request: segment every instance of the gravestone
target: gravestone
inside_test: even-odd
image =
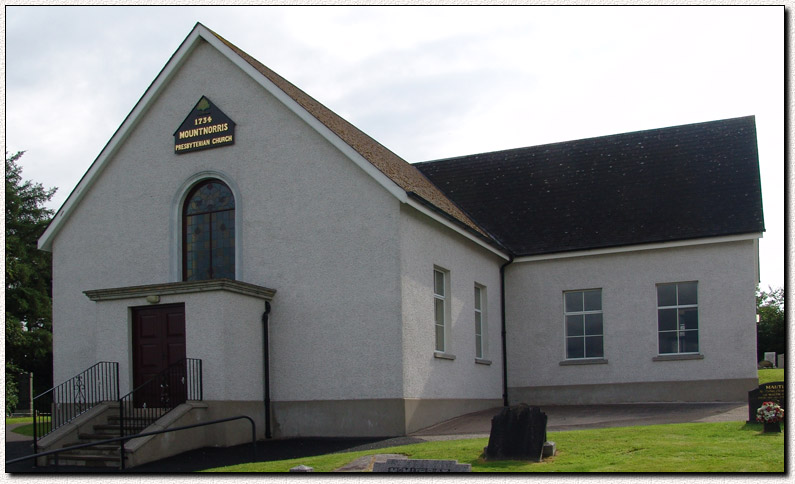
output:
[[[407,459],[388,459],[384,462],[375,462],[373,466],[373,472],[402,473],[450,473],[471,472],[471,464],[461,464],[454,460]]]
[[[488,445],[485,449],[485,459],[490,460],[529,460],[537,462],[541,462],[546,436],[547,416],[537,407],[531,407],[525,404],[502,408],[501,412],[492,418],[492,426]]]
[[[758,408],[765,402],[775,402],[784,410],[786,403],[786,393],[785,382],[782,381],[778,382],[772,382],[760,385],[757,389],[748,392],[748,398],[749,422],[756,422],[756,413]]]
[[[776,353],[774,352],[765,352],[764,355],[764,360],[766,360],[772,363],[773,367],[776,367]]]
[[[785,354],[779,354],[777,358],[777,367],[780,368],[784,368],[785,366]]]

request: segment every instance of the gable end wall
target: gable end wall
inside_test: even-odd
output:
[[[105,310],[82,294],[87,290],[175,282],[175,241],[173,216],[181,188],[199,172],[218,172],[236,184],[240,195],[236,202],[240,239],[235,242],[241,268],[238,279],[277,290],[271,315],[271,399],[290,401],[354,398],[398,398],[402,386],[398,228],[399,201],[244,73],[206,43],[200,42],[140,120],[53,240],[54,342],[56,382],[64,381],[99,360],[122,361],[123,390],[129,377],[130,320],[125,309],[110,319]],[[235,145],[180,155],[173,154],[173,132],[203,94],[237,123]],[[217,325],[245,325],[251,341],[261,341],[261,308],[231,316]],[[225,364],[224,351],[236,351],[235,345],[187,347],[188,357],[202,358],[210,376],[209,365]],[[252,353],[255,382],[237,397],[262,400],[261,352]],[[207,398],[223,398],[227,382],[205,381]]]

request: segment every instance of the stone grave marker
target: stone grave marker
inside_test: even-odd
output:
[[[503,408],[500,413],[492,418],[492,426],[488,445],[485,449],[485,459],[490,460],[529,460],[537,462],[541,462],[546,438],[547,416],[537,407],[531,407],[526,404],[519,405]]]
[[[784,409],[786,405],[786,393],[785,382],[781,381],[779,382],[772,382],[760,385],[757,389],[748,392],[748,398],[749,422],[756,422],[756,412],[763,402],[775,402]]]
[[[777,367],[780,368],[784,368],[785,366],[785,354],[779,354],[777,358]]]
[[[772,363],[773,367],[776,367],[776,353],[774,352],[765,352],[764,355],[764,360],[766,360]]]
[[[461,464],[454,460],[409,459],[388,459],[384,462],[376,462],[374,463],[372,472],[403,473],[450,473],[471,472],[471,464]]]

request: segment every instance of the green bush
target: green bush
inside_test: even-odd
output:
[[[15,375],[7,373],[5,375],[5,391],[6,401],[5,410],[7,416],[11,415],[16,409],[18,402],[18,390]]]

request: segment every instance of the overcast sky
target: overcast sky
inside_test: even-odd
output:
[[[127,115],[197,21],[216,31],[410,162],[750,115],[756,115],[766,231],[760,245],[762,287],[784,285],[784,7],[127,7],[6,7],[6,152],[27,151],[21,160],[24,177],[59,189],[50,207],[58,209]]]

